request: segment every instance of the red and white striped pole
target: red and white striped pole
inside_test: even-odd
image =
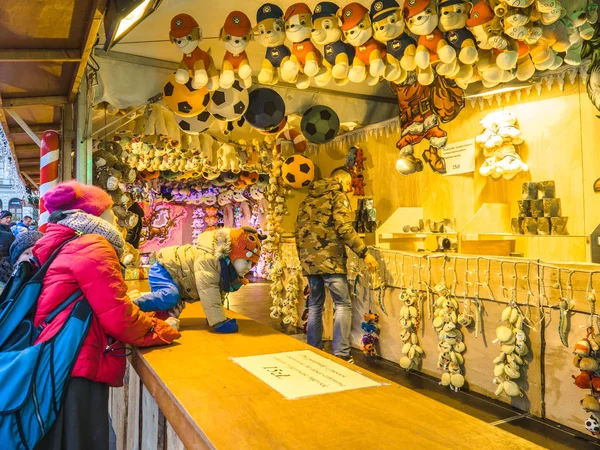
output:
[[[43,133],[41,141],[40,170],[40,193],[39,208],[39,231],[45,232],[47,225],[49,214],[46,210],[43,199],[43,195],[57,185],[58,181],[58,173],[60,137],[57,131],[47,131]]]

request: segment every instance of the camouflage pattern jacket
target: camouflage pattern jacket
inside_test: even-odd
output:
[[[309,190],[308,195],[299,208],[296,225],[296,244],[304,275],[331,274],[347,274],[347,258],[345,246],[347,246],[360,257],[364,257],[367,252],[367,248],[352,226],[353,217],[349,201],[340,183],[330,178],[316,181]]]

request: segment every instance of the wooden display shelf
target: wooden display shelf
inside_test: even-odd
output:
[[[385,240],[390,239],[424,239],[430,236],[458,236],[458,233],[444,233],[422,232],[399,232],[397,233],[379,233],[379,239]]]

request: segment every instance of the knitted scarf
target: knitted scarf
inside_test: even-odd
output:
[[[64,219],[58,222],[58,224],[65,226],[83,234],[94,234],[102,236],[108,240],[115,250],[120,259],[124,252],[125,241],[120,231],[114,226],[99,217],[84,213],[83,211],[77,211],[71,214],[70,214]]]

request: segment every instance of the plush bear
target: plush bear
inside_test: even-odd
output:
[[[287,38],[293,43],[290,57],[283,65],[281,71],[283,81],[295,83],[297,87],[302,89],[307,88],[310,84],[310,79],[318,74],[321,68],[322,56],[320,52],[310,40],[312,32],[312,12],[306,3],[294,3],[286,11],[284,18],[284,24]]]
[[[475,42],[475,38],[466,26],[471,4],[465,0],[444,0],[439,4],[440,16],[440,30],[444,32],[444,38],[456,52],[457,56],[457,67],[455,73],[449,74],[452,78],[456,79],[458,84],[465,88],[469,81],[473,75],[473,64],[478,60],[478,51]]]
[[[283,12],[279,6],[271,3],[264,3],[258,10],[256,15],[257,23],[254,31],[257,35],[257,41],[267,49],[258,78],[258,81],[262,84],[272,85],[277,83],[279,79],[281,68],[289,59],[291,55],[290,49],[284,45],[286,37],[283,20]]]
[[[374,38],[378,41],[386,44],[386,57],[387,65],[384,77],[386,80],[401,83],[406,79],[407,71],[413,71],[417,68],[414,57],[416,50],[416,41],[405,32],[405,23],[403,15],[403,10],[395,0],[376,0],[371,4],[370,11],[370,16],[374,32]]]
[[[339,7],[331,2],[321,2],[315,6],[314,12],[312,17],[313,23],[313,29],[311,38],[314,43],[319,45],[323,45],[323,57],[322,64],[325,69],[324,73],[318,74],[315,78],[315,84],[318,86],[325,86],[332,77],[337,85],[346,85],[349,81],[348,74],[355,55],[354,47],[342,40],[343,34],[337,16]]]
[[[598,6],[592,0],[570,0],[564,2],[565,16],[561,19],[568,27],[570,42],[571,43],[564,60],[568,65],[581,65],[581,53],[583,40],[590,40],[594,33],[594,28],[591,26],[598,21]]]
[[[351,81],[357,83],[363,82],[366,78],[368,85],[372,86],[376,85],[379,81],[380,76],[384,75],[386,67],[384,60],[386,57],[386,50],[384,45],[373,38],[373,32],[368,10],[362,5],[358,3],[350,3],[337,13],[341,18],[342,23],[341,28],[347,40],[355,48],[355,56],[348,76]]]
[[[228,143],[224,143],[219,149],[217,153],[218,163],[218,167],[221,172],[230,171],[236,173],[240,173],[240,160],[237,151],[236,147]]]
[[[252,37],[252,27],[249,19],[242,11],[233,11],[227,17],[224,25],[220,32],[220,39],[224,44],[226,51],[221,68],[220,85],[221,88],[228,89],[232,86],[235,80],[235,74],[237,73],[241,79],[241,83],[244,88],[249,88],[252,83],[252,69],[245,51]]]
[[[209,91],[213,91],[219,89],[219,79],[216,67],[209,53],[200,49],[198,45],[202,39],[202,31],[196,20],[188,14],[179,14],[171,19],[171,27],[169,35],[170,42],[176,44],[178,50],[184,54],[183,58],[175,75],[175,79],[178,83],[185,84],[190,80],[190,71],[192,72],[191,85],[194,89],[200,89],[206,86]]]
[[[448,44],[441,31],[437,28],[439,23],[439,16],[437,10],[437,5],[435,0],[414,0],[411,2],[407,2],[404,7],[406,23],[410,31],[419,37],[418,42],[418,46],[415,53],[415,60],[417,67],[417,74],[419,83],[423,85],[430,85],[434,78],[432,66],[438,63],[442,63],[437,68],[437,72],[441,75],[447,75],[452,73],[456,68],[456,52],[454,48]]]

